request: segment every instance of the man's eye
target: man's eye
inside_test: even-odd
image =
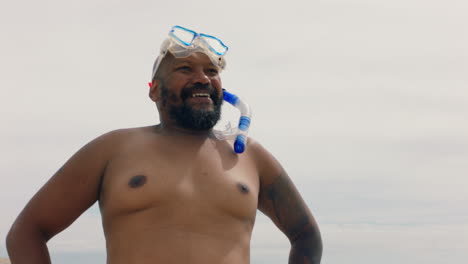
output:
[[[185,71],[189,71],[192,69],[188,66],[181,66],[176,69],[178,70]]]
[[[208,72],[211,74],[218,74],[219,73],[218,69],[214,68],[210,69],[208,69]]]

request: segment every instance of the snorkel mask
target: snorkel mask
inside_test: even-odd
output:
[[[220,71],[224,69],[226,65],[224,57],[229,48],[219,39],[213,36],[201,33],[179,26],[174,26],[169,33],[169,38],[164,41],[161,46],[160,53],[154,64],[151,79],[153,81],[156,75],[160,65],[165,56],[169,52],[176,58],[186,57],[195,52],[200,52],[206,54],[214,65],[218,66]],[[250,125],[251,115],[251,111],[249,105],[244,102],[237,96],[223,89],[223,99],[235,107],[240,111],[240,118],[238,126],[233,129],[229,122],[224,131],[213,130],[214,135],[220,140],[231,139],[235,138],[234,145],[234,151],[239,154],[244,152],[247,142],[247,136]],[[153,83],[149,83],[150,87]]]
[[[195,52],[201,52],[208,56],[212,63],[217,66],[222,70],[226,67],[226,62],[223,56],[228,52],[228,47],[219,39],[213,36],[202,33],[198,33],[192,30],[179,26],[174,26],[169,33],[169,38],[163,42],[160,49],[160,53],[153,66],[152,79],[153,80],[165,55],[169,52],[175,57],[178,58],[186,57]]]

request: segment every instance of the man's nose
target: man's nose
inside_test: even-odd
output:
[[[192,81],[194,84],[197,83],[204,84],[208,84],[210,81],[210,79],[206,73],[202,70],[197,70],[196,72],[195,70]]]

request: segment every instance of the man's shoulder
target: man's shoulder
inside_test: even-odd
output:
[[[253,157],[261,158],[264,158],[271,155],[269,152],[260,142],[253,138],[249,137],[248,136],[247,143],[248,141],[246,149]]]
[[[100,139],[108,141],[117,141],[129,139],[133,137],[138,137],[150,134],[154,131],[154,126],[147,126],[143,127],[124,128],[112,130],[98,137],[97,139]]]
[[[124,144],[128,144],[128,143],[142,138],[151,134],[154,129],[150,126],[145,126],[147,127],[143,127],[125,128],[112,130],[101,135],[91,141],[88,145],[93,146],[100,148],[104,150],[113,150],[117,149]]]
[[[261,178],[266,177],[271,177],[276,175],[283,170],[281,165],[278,161],[264,146],[254,139],[249,137],[247,146],[248,152],[255,162]]]
[[[271,164],[271,163],[275,161],[275,159],[271,153],[258,141],[250,137],[248,139],[247,147],[246,149],[250,156],[255,160],[257,164],[263,166],[267,166]]]

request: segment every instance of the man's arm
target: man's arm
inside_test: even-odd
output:
[[[109,134],[96,139],[85,146],[66,162],[63,166],[35,195],[24,208],[12,226],[7,236],[7,249],[12,264],[46,264],[51,263],[46,242],[67,227],[98,199],[101,179],[109,157],[111,143]]]
[[[248,146],[255,151],[256,161],[260,175],[260,190],[259,195],[258,208],[273,221],[278,228],[287,236],[291,244],[291,249],[289,259],[289,264],[316,264],[320,263],[322,252],[322,244],[320,232],[317,224],[304,201],[291,180],[285,171],[272,155],[257,143],[253,142]]]

